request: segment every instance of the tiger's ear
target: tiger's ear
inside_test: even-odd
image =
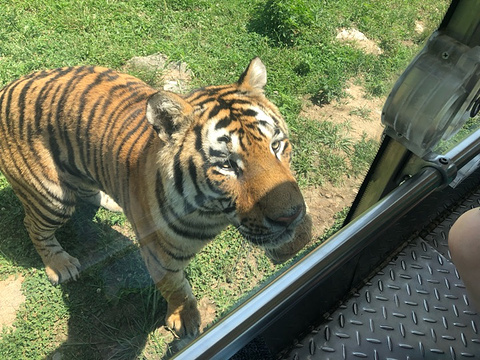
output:
[[[191,118],[192,110],[192,106],[175,93],[164,91],[159,91],[159,92],[151,96],[147,102],[146,117],[148,121],[153,127],[161,139],[167,142],[171,141],[173,135],[182,131],[185,127],[189,125]]]
[[[246,70],[244,72],[240,77],[237,83],[240,87],[249,87],[262,90],[266,84],[267,80],[266,68],[260,59],[261,58],[255,57],[257,58],[252,59]]]

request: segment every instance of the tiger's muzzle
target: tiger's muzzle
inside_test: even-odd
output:
[[[287,240],[283,239],[283,241],[277,243],[277,246],[269,247],[265,247],[265,254],[271,259],[273,263],[278,264],[288,260],[294,256],[307,244],[312,240],[312,220],[310,214],[306,212],[294,229],[285,232],[285,236],[289,237]]]
[[[275,262],[283,262],[297,253],[311,238],[311,221],[309,216],[307,216],[307,209],[302,195],[295,181],[286,181],[272,188],[256,201],[255,205],[250,208],[248,212],[243,214],[242,219],[238,228],[243,237],[252,243],[261,247],[265,250],[268,256]]]

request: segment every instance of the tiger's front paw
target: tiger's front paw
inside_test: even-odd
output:
[[[180,337],[186,337],[184,336],[194,337],[198,335],[200,330],[201,318],[200,313],[197,307],[196,299],[188,299],[181,305],[175,308],[169,304],[166,319],[166,326],[172,330]]]
[[[77,258],[71,256],[66,252],[64,251],[57,254],[47,263],[45,265],[46,272],[49,279],[52,284],[55,285],[66,282],[70,280],[75,280],[78,278],[81,265]]]

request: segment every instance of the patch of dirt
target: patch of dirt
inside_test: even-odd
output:
[[[304,101],[300,115],[302,117],[319,121],[327,121],[337,124],[345,124],[345,128],[349,129],[349,135],[353,141],[357,142],[364,136],[368,139],[373,139],[380,141],[384,128],[381,122],[381,114],[385,98],[374,98],[367,95],[363,87],[356,84],[352,80],[347,83],[346,97],[342,99],[323,106],[316,105],[308,100]],[[335,223],[334,215],[346,207],[351,205],[363,180],[362,176],[357,178],[344,178],[342,186],[335,186],[329,183],[319,187],[311,187],[303,190],[304,197],[312,215],[314,227],[314,236],[320,236]]]
[[[417,21],[419,20],[415,21],[415,32],[418,34],[422,34],[425,30],[425,24],[421,21]]]
[[[380,55],[383,51],[374,41],[369,39],[361,32],[357,30],[352,28],[348,29],[343,28],[338,31],[336,38],[338,41],[349,43],[369,54]]]
[[[0,281],[0,330],[3,326],[12,327],[13,323],[16,317],[16,313],[19,308],[21,304],[25,302],[25,297],[21,291],[21,286],[24,279],[23,276],[19,275],[17,276],[13,275],[3,281]]]
[[[321,121],[329,121],[338,124],[346,124],[348,129],[350,129],[349,134],[353,140],[360,140],[365,133],[367,138],[380,139],[383,131],[383,126],[381,123],[381,114],[385,98],[374,98],[367,95],[363,87],[355,84],[352,80],[347,83],[346,93],[346,97],[337,101],[335,100],[328,104],[321,106],[314,104],[310,100],[305,100],[299,116],[306,118]]]
[[[343,209],[351,205],[357,193],[363,179],[355,178],[349,178],[340,186],[334,186],[329,183],[320,187],[310,187],[302,190],[302,193],[307,204],[312,217],[313,227],[313,236],[316,238],[322,236],[326,230],[334,224],[335,220],[334,216]]]
[[[164,326],[161,326],[154,330],[154,332],[157,336],[163,339],[168,345],[168,347],[163,355],[167,358],[169,358],[184,348],[195,339],[191,337],[178,338],[171,330]],[[211,325],[215,319],[216,315],[216,306],[210,299],[203,297],[198,302],[198,307],[201,317],[200,334],[205,331],[207,326]],[[146,346],[147,352],[144,350],[143,354],[146,359],[155,359],[159,358],[158,352],[148,353],[150,346]]]

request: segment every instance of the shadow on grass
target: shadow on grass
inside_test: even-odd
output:
[[[80,278],[76,281],[60,285],[63,297],[51,301],[63,301],[68,319],[66,328],[45,329],[45,331],[56,333],[59,346],[45,358],[50,359],[134,359],[140,357],[145,348],[150,334],[163,325],[166,311],[166,302],[157,291],[148,273],[135,243],[128,237],[116,230],[105,220],[98,220],[96,208],[80,202],[76,212],[70,221],[57,231],[57,239],[70,254],[78,258],[82,265]],[[23,225],[23,208],[11,189],[8,187],[0,191],[0,253],[15,267],[44,271],[43,265],[31,242]],[[152,358],[159,358],[172,346],[173,336],[160,337],[157,346],[152,346],[158,353],[151,349],[145,351],[152,352]],[[51,317],[60,316],[53,313]]]

